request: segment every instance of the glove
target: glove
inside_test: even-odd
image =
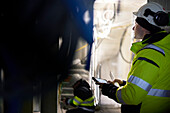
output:
[[[119,85],[122,86],[126,85],[126,81],[123,80],[123,83]]]
[[[110,98],[116,101],[117,102],[118,102],[116,98],[116,92],[118,88],[118,87],[114,85],[111,83],[110,84],[106,83],[104,85],[103,83],[102,90],[102,94],[109,97]]]

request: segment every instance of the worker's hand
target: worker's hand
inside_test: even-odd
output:
[[[112,81],[113,84],[117,82],[120,86],[121,85],[123,84],[123,81],[119,79],[114,79],[113,83]]]
[[[107,81],[108,83],[112,84],[116,83],[112,81]]]
[[[123,80],[118,79],[114,79],[114,81],[108,81],[108,83],[112,84],[118,86],[116,87],[123,86],[124,85]]]
[[[116,96],[116,92],[118,88],[118,87],[111,83],[105,83],[107,84],[103,84],[102,90],[101,90],[103,95],[108,96],[110,98],[115,99],[113,100],[117,101]]]

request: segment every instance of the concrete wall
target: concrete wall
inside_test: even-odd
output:
[[[95,71],[96,76],[98,76],[98,68],[101,64],[101,69],[99,75],[102,78],[109,80],[111,80],[110,73],[111,71],[113,74],[115,79],[116,78],[124,79],[126,80],[131,64],[130,62],[132,58],[132,53],[130,50],[131,42],[132,44],[133,33],[132,29],[134,21],[134,17],[132,12],[137,11],[140,6],[147,2],[147,0],[139,0],[138,2],[134,2],[134,0],[125,0],[127,1],[119,0],[113,0],[115,1],[110,1],[110,3],[106,2],[106,3],[97,2],[94,6],[94,24],[96,25],[98,32],[95,54],[96,57],[95,62],[94,73]],[[103,23],[102,18],[102,14],[106,11],[110,11],[112,10],[116,10],[112,12],[114,12],[116,16],[115,17],[114,21],[113,21],[109,23],[109,20],[106,19]],[[101,98],[101,104],[105,105],[106,104],[112,105],[116,107],[119,107],[120,105],[115,103],[112,99],[110,99],[107,97],[102,95]],[[105,27],[105,29],[100,28],[98,27]],[[111,30],[108,32],[107,28]],[[115,8],[113,7],[115,4]],[[110,15],[111,17],[111,12]]]

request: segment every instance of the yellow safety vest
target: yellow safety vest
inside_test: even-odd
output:
[[[72,101],[73,104],[79,108],[87,111],[94,112],[95,111],[94,106],[94,96],[91,97],[85,100],[83,100],[80,98],[76,96],[75,96],[73,100]]]
[[[123,104],[133,105],[137,105],[142,102],[141,108],[140,111],[142,113],[170,113],[170,34],[166,36],[166,37],[159,41],[151,44],[142,44],[142,42],[137,42],[132,45],[131,49],[135,54],[130,72],[129,72],[126,85],[122,87],[117,89],[116,96],[118,101]]]
[[[83,101],[83,100],[76,96],[75,96],[73,100],[73,104],[77,106],[94,106],[94,96],[91,97]]]

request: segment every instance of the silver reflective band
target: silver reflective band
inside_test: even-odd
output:
[[[156,89],[151,89],[148,94],[148,95],[160,97],[170,97],[170,90],[166,90]]]
[[[73,100],[79,104],[81,104],[81,102],[80,102],[76,99],[74,98]]]
[[[160,52],[164,55],[165,55],[165,54],[164,50],[152,44],[150,44],[146,46],[142,49],[144,49],[149,48],[154,49]]]
[[[131,75],[129,79],[128,78],[128,82],[132,83],[138,86],[148,92],[149,92],[150,88],[151,90],[152,85],[151,85],[147,82],[143,80],[142,79],[135,76]]]
[[[86,108],[84,107],[78,107],[80,108],[87,111],[92,112],[96,111],[95,110]]]
[[[125,104],[126,104],[123,100],[121,94],[121,90],[120,88],[117,92],[117,96],[120,103]]]

